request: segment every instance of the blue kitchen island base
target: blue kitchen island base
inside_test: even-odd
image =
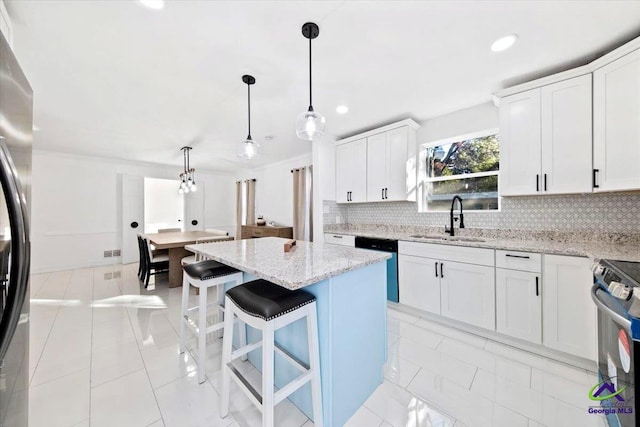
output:
[[[317,299],[320,358],[324,420],[326,426],[342,427],[383,381],[383,368],[386,361],[386,262],[378,262],[304,287],[305,291],[312,293]],[[299,360],[309,363],[305,320],[300,320],[276,332],[276,342]],[[275,383],[278,388],[298,377],[299,371],[276,354],[275,361]],[[309,417],[313,419],[310,384],[307,384],[288,398]],[[261,348],[249,354],[249,361],[261,371]],[[261,339],[260,332],[248,327],[247,335],[249,343],[257,342]],[[245,282],[256,279],[252,275],[244,273]]]

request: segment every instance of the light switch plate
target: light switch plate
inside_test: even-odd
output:
[[[112,251],[112,254],[114,257],[121,256],[121,250],[117,249]]]
[[[111,257],[113,256],[113,252],[110,250],[105,250],[104,253],[104,257]]]

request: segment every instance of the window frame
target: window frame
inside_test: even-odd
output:
[[[500,135],[500,129],[496,127],[445,138],[420,144],[418,156],[419,163],[418,172],[418,211],[421,213],[442,213],[446,211],[428,209],[428,202],[425,198],[427,194],[427,187],[429,183],[464,179],[479,178],[489,176],[497,176],[497,195],[498,209],[471,210],[465,210],[465,212],[484,213],[493,213],[501,211],[500,169],[493,171],[454,175],[433,178],[427,176],[426,160],[427,156],[427,149],[436,146],[440,146],[471,139],[479,138],[494,135]]]

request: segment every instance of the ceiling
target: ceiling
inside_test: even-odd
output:
[[[397,1],[167,1],[164,10],[154,11],[135,1],[5,1],[14,26],[14,48],[35,92],[35,148],[177,165],[182,163],[181,145],[192,145],[191,162],[195,168],[229,170],[269,163],[310,152],[312,143],[295,138],[295,117],[308,107],[308,42],[301,34],[301,25],[310,20],[320,25],[320,36],[313,41],[314,108],[326,116],[329,134],[341,137],[406,117],[422,120],[489,101],[494,90],[586,62],[640,34],[640,1],[625,1],[409,2]],[[247,93],[241,75],[251,74],[258,80],[252,88],[252,136],[262,144],[263,155],[248,162],[236,158],[236,145],[247,135]],[[519,41],[511,50],[496,54],[489,49],[493,40],[510,33],[518,33]],[[341,104],[349,105],[349,114],[338,115],[334,109]]]

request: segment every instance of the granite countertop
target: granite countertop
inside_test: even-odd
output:
[[[438,229],[425,228],[420,230],[398,227],[364,227],[345,224],[325,227],[325,233],[331,233],[429,243],[531,252],[560,255],[579,256],[589,257],[593,260],[600,259],[611,259],[640,262],[640,234],[632,234],[626,235],[603,233],[573,233],[515,230],[464,229],[459,232],[456,228],[456,235],[452,238]],[[443,239],[431,239],[415,237],[415,235],[439,236]],[[476,241],[465,241],[456,239],[467,239]]]
[[[284,244],[288,239],[273,237],[231,241],[185,246],[186,249],[277,284],[289,289],[295,290],[343,273],[358,269],[390,258],[391,254],[347,247],[334,245],[316,244],[304,241],[298,241],[290,253],[284,253]]]

